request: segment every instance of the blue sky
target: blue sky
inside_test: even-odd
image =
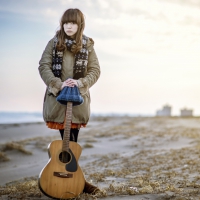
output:
[[[94,39],[95,43],[95,47],[100,63],[102,72],[99,80],[96,85],[91,88],[91,92],[92,102],[91,107],[93,113],[130,113],[153,114],[164,105],[168,104],[172,106],[174,115],[178,115],[181,108],[186,107],[194,109],[194,114],[200,115],[200,81],[199,77],[200,71],[200,60],[199,56],[200,48],[200,5],[198,0],[181,1],[177,0],[127,0],[123,1],[115,0],[38,0],[33,1],[29,0],[2,0],[0,3],[0,19],[1,31],[0,42],[1,46],[0,51],[1,68],[0,83],[0,111],[41,111],[45,86],[42,81],[37,70],[39,61],[43,51],[47,43],[54,35],[59,25],[59,21],[62,14],[66,9],[76,7],[82,10],[86,19],[86,25],[85,34]]]

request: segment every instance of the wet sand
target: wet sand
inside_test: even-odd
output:
[[[77,199],[103,199],[107,200],[112,199],[137,199],[135,200],[149,199],[153,200],[160,199],[200,199],[200,177],[199,173],[200,169],[200,118],[158,118],[154,117],[150,118],[140,117],[93,117],[86,128],[81,129],[78,142],[83,149],[79,163],[88,181],[98,186],[103,191],[96,196],[84,194],[80,195]],[[47,147],[50,142],[60,138],[58,131],[47,129],[44,123],[0,125],[0,199],[50,199],[43,195],[38,188],[37,179],[39,173],[48,161],[48,156]]]

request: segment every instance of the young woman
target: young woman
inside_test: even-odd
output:
[[[70,134],[70,140],[77,142],[79,131],[81,127],[86,127],[90,114],[90,96],[89,89],[98,79],[100,75],[100,66],[95,51],[93,47],[94,43],[92,39],[87,37],[83,33],[85,25],[84,17],[82,13],[79,9],[67,9],[61,18],[60,25],[60,30],[57,31],[53,39],[50,40],[45,49],[42,55],[42,57],[39,63],[39,71],[42,78],[47,87],[44,99],[43,108],[43,116],[46,123],[49,128],[55,129],[59,130],[62,138],[63,139],[66,106],[61,105],[60,103],[56,101],[56,97],[61,90],[66,86],[71,87],[77,86],[84,100],[84,103],[78,106],[73,107],[72,112],[72,118]],[[86,181],[84,191],[86,193],[94,193],[100,190]]]

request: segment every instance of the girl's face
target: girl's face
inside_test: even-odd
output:
[[[78,25],[72,22],[68,22],[64,24],[63,23],[63,27],[65,32],[68,36],[74,37],[78,29]]]

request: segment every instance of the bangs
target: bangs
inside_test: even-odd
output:
[[[76,10],[77,9],[70,9],[68,10],[64,13],[64,14],[62,18],[62,24],[70,22],[72,22],[79,25],[80,23],[81,25],[81,20]]]

